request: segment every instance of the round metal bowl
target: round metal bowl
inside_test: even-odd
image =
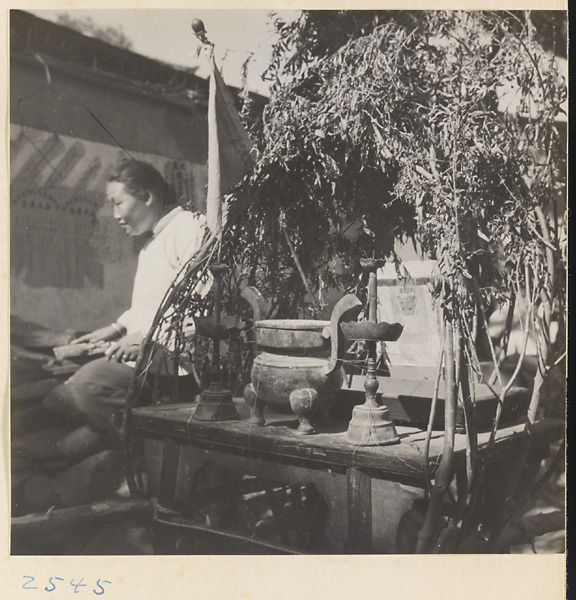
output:
[[[330,321],[298,319],[273,319],[258,321],[254,324],[255,340],[258,346],[265,348],[288,350],[319,349],[325,349],[330,348],[330,335],[329,331]]]

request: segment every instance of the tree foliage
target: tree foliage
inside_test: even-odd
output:
[[[534,206],[551,211],[564,186],[563,147],[554,123],[565,99],[565,84],[552,59],[537,42],[531,20],[508,14],[469,12],[376,12],[370,11],[308,12],[291,24],[276,23],[281,36],[267,75],[275,82],[260,126],[253,128],[262,156],[251,176],[236,190],[231,207],[229,242],[233,250],[242,247],[249,278],[258,277],[287,316],[292,316],[305,295],[279,223],[283,221],[313,286],[344,285],[342,263],[352,269],[361,255],[393,256],[394,242],[415,236],[425,252],[438,259],[444,274],[454,274],[465,283],[473,278],[481,290],[507,295],[524,287],[524,263],[532,264],[539,280],[547,280],[547,248]],[[498,103],[504,89],[518,100],[514,112],[505,113]]]

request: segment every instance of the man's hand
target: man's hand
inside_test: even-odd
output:
[[[86,334],[76,339],[71,342],[72,344],[85,343],[95,343],[112,340],[118,338],[120,335],[119,331],[111,325]]]
[[[108,360],[115,360],[119,362],[133,361],[137,359],[139,354],[142,341],[144,337],[141,332],[135,332],[135,333],[122,337],[118,342],[112,343],[108,349],[104,353]]]

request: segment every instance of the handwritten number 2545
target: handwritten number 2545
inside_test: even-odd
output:
[[[110,584],[111,582],[107,580],[98,579],[95,588],[91,590],[94,595],[102,595],[105,593],[104,584]],[[32,576],[23,575],[23,576],[27,581],[22,585],[22,589],[30,590],[39,589],[38,587],[33,585],[36,578]],[[52,592],[56,590],[56,581],[64,581],[64,579],[59,577],[49,577],[49,585],[43,588],[45,592]],[[70,584],[74,589],[74,593],[79,593],[80,588],[88,586],[84,583],[84,577],[78,582],[71,580]]]

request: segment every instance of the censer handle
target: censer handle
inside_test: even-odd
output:
[[[362,302],[353,294],[347,294],[337,302],[332,312],[330,326],[331,348],[331,353],[329,361],[322,370],[322,374],[326,376],[333,372],[339,365],[343,353],[344,337],[341,331],[340,325],[341,321],[356,319],[362,307]]]
[[[264,316],[266,308],[266,303],[264,298],[257,288],[253,286],[247,286],[242,290],[241,295],[250,305],[253,311],[253,321],[260,321]]]

